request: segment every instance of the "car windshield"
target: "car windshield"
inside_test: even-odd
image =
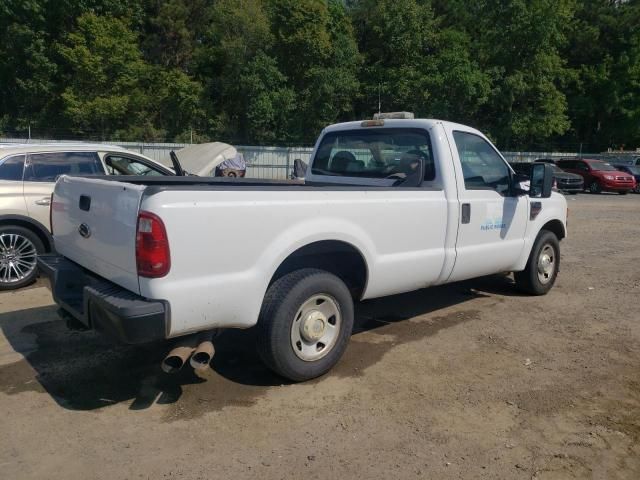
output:
[[[554,172],[555,173],[567,173],[562,170],[562,169],[555,165],[551,165]]]
[[[312,172],[317,175],[328,175],[373,178],[386,178],[410,168],[420,158],[424,159],[426,168],[425,175],[425,180],[433,180],[435,172],[430,140],[428,134],[424,130],[403,128],[378,128],[370,130],[364,129],[331,132],[324,136],[312,165]]]
[[[616,171],[617,169],[610,164],[609,163],[601,162],[591,162],[590,165],[591,166],[593,170],[602,171]]]

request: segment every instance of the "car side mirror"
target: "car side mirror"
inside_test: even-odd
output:
[[[553,184],[554,174],[553,167],[549,164],[541,163],[532,165],[530,177],[530,183],[529,196],[533,198],[549,198],[551,195]]]

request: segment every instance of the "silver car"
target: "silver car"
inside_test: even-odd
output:
[[[146,157],[116,146],[81,144],[6,145],[0,146],[0,290],[16,289],[31,283],[37,277],[36,262],[37,254],[52,251],[53,245],[49,224],[49,210],[51,196],[57,177],[64,174],[80,176],[103,175],[174,175],[172,170]]]

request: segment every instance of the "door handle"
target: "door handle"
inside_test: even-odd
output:
[[[464,224],[469,224],[470,222],[471,210],[471,205],[468,203],[464,203],[462,204],[461,213],[461,223]]]
[[[35,201],[36,206],[37,205],[46,206],[50,206],[51,202],[51,198],[49,197],[45,197],[43,198]]]

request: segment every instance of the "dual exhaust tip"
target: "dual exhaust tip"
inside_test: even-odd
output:
[[[175,346],[167,355],[162,362],[161,367],[165,373],[176,373],[188,362],[194,370],[199,371],[207,370],[214,354],[214,347],[212,342],[213,332],[210,331],[186,336],[178,339]]]

